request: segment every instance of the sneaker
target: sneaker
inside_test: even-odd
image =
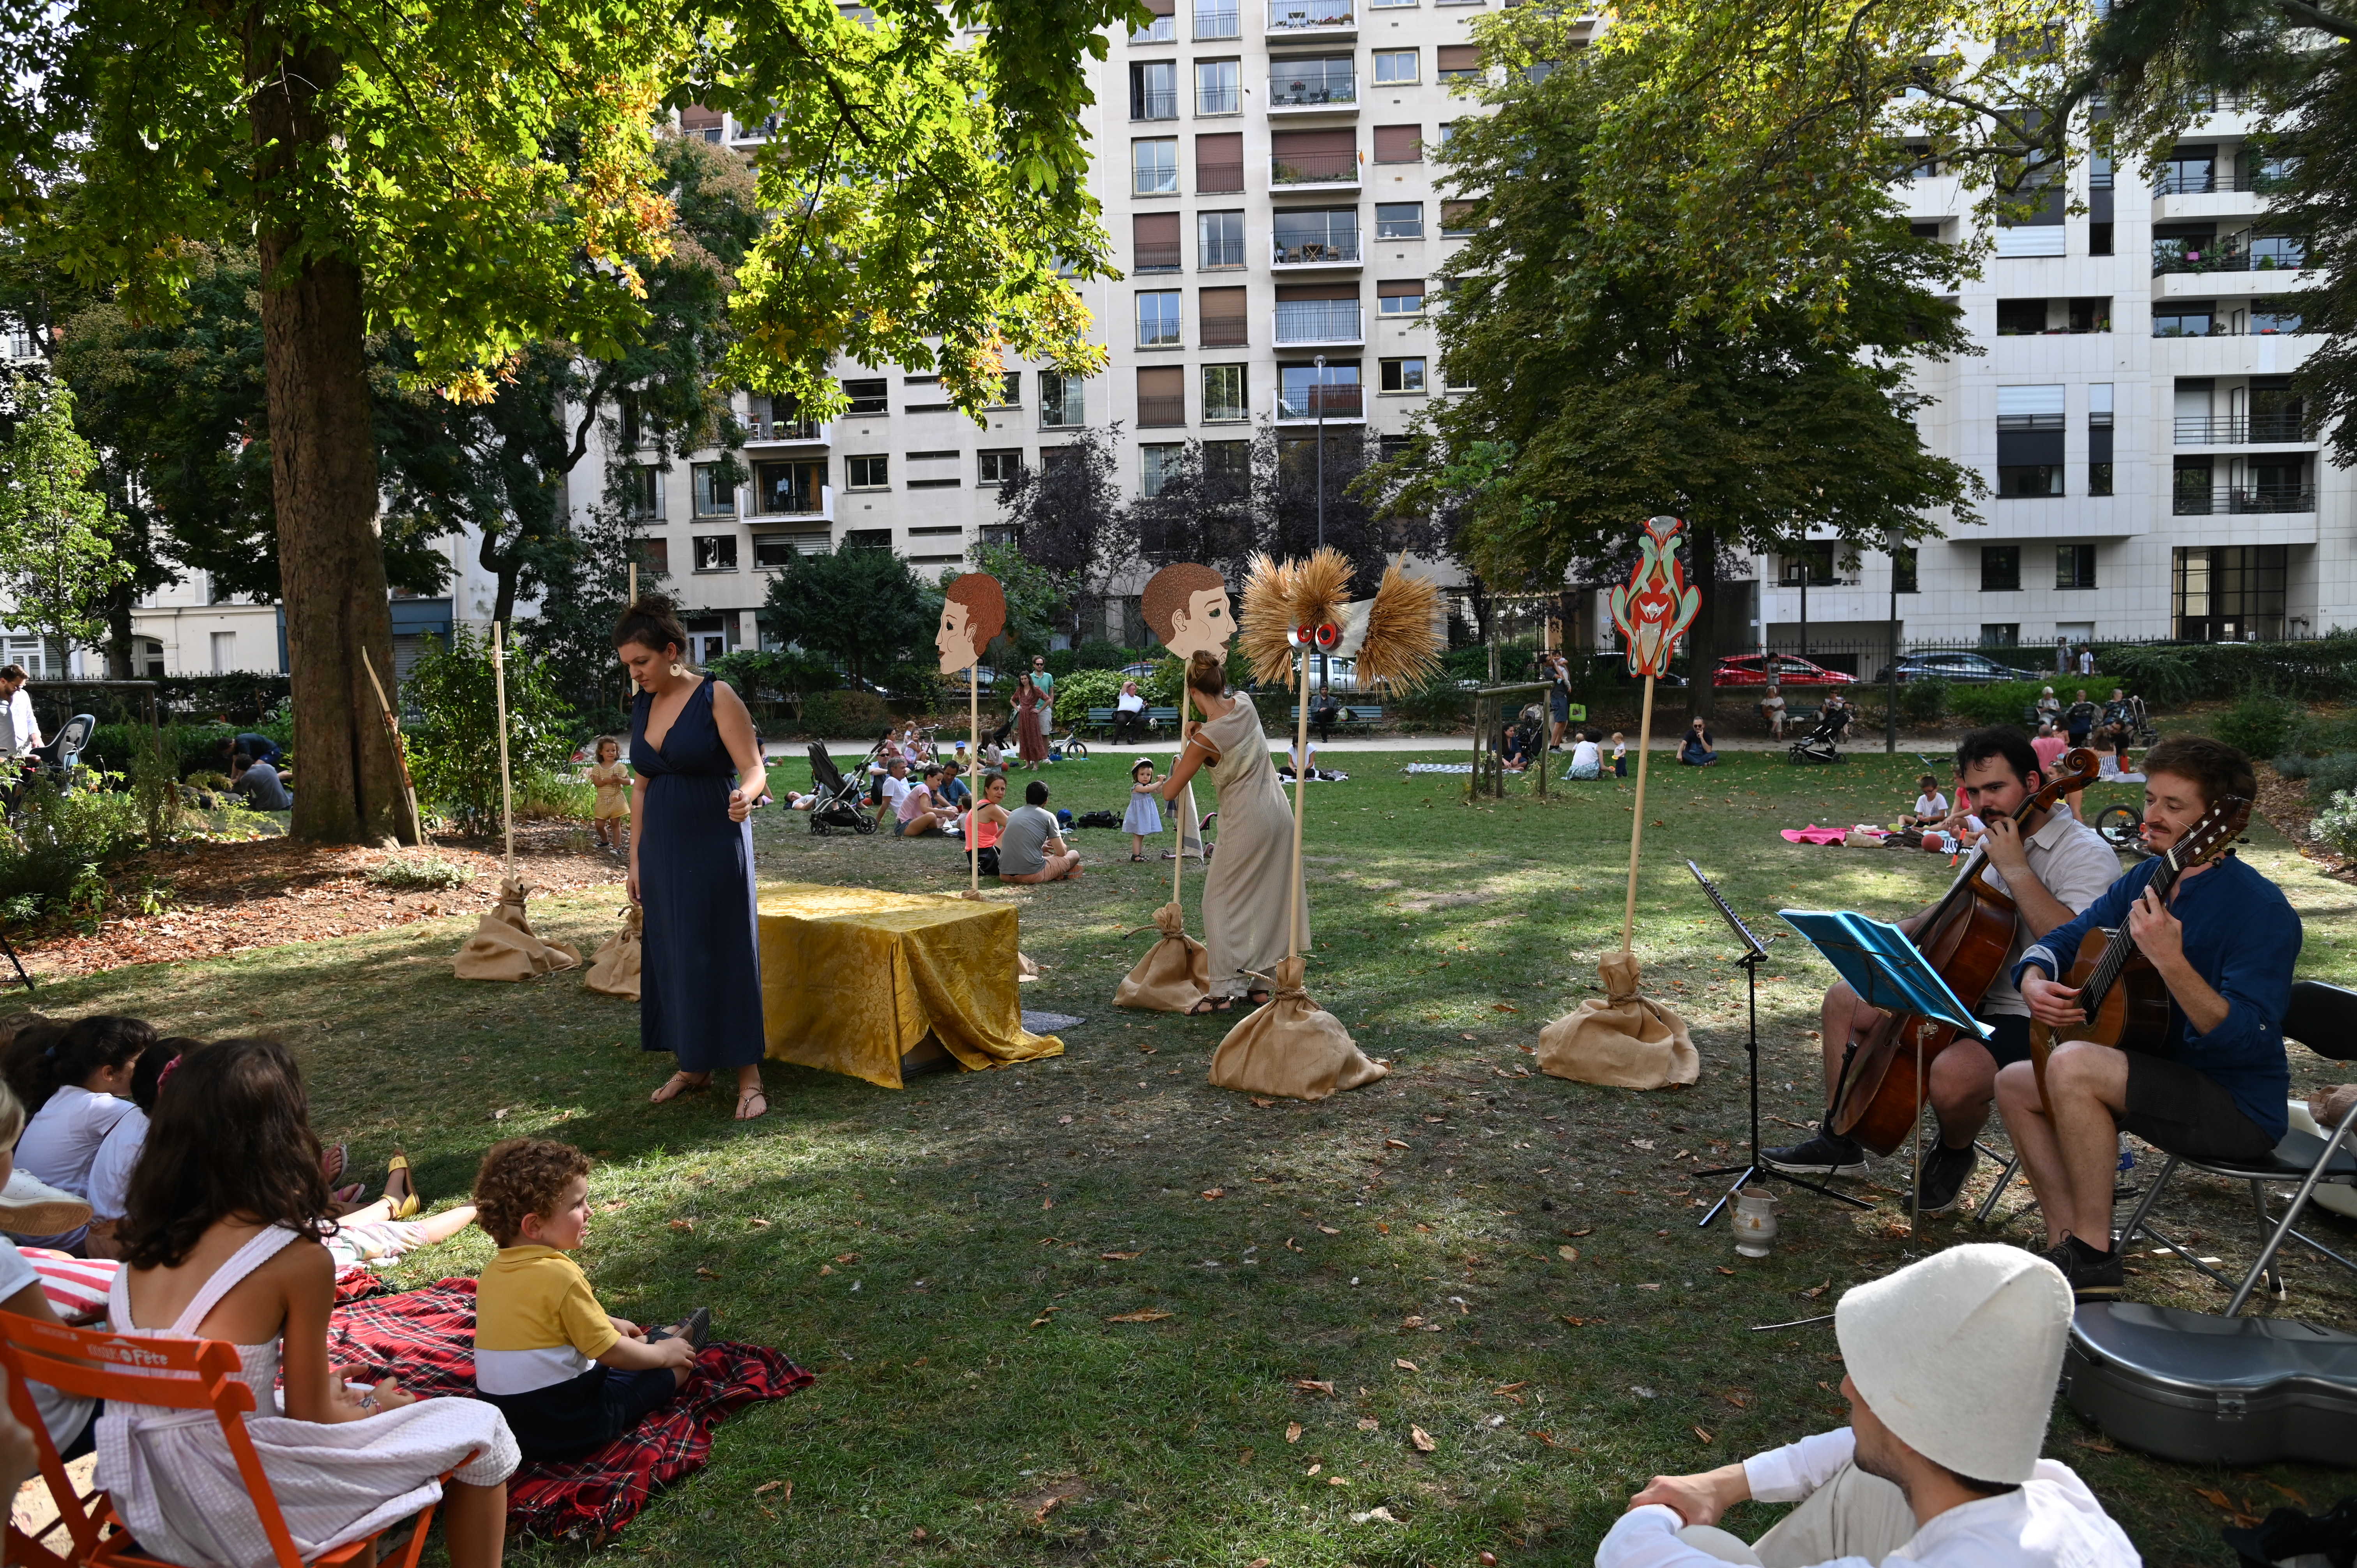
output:
[[[2124,1291],[2123,1263],[2116,1248],[2100,1253],[2068,1232],[2061,1242],[2041,1254],[2063,1273],[2079,1303],[2116,1299]]]
[[[1803,1144],[1763,1151],[1762,1160],[1770,1168],[1793,1175],[1838,1176],[1858,1176],[1867,1170],[1866,1154],[1861,1145],[1850,1138],[1821,1131]]]
[[[1977,1149],[1969,1144],[1960,1151],[1937,1143],[1924,1158],[1916,1197],[1918,1214],[1936,1214],[1948,1211],[1957,1204],[1964,1184],[1976,1164]]]

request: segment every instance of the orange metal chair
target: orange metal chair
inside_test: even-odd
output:
[[[33,1403],[28,1384],[39,1383],[79,1397],[215,1413],[280,1568],[305,1568],[243,1420],[257,1406],[253,1391],[235,1377],[242,1365],[236,1348],[224,1341],[118,1335],[102,1330],[74,1329],[0,1311],[0,1366],[7,1372],[9,1406],[36,1437],[43,1477],[58,1508],[59,1519],[35,1537],[21,1532],[11,1520],[6,1534],[6,1563],[21,1568],[178,1568],[137,1552],[130,1533],[102,1488],[78,1494]],[[315,1568],[373,1563],[377,1535],[351,1541],[310,1560]],[[401,1568],[415,1568],[435,1509],[430,1504],[417,1515],[406,1550],[392,1561]],[[61,1528],[70,1539],[53,1541]]]

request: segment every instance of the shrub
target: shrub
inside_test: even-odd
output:
[[[858,689],[842,689],[813,693],[802,700],[802,726],[806,734],[820,737],[872,739],[891,726],[892,717],[884,701],[872,693]]]
[[[463,865],[438,854],[429,852],[389,860],[365,873],[365,880],[373,886],[394,890],[417,891],[451,889],[466,886],[473,881],[474,874]]]
[[[708,673],[729,683],[746,701],[782,703],[790,716],[799,716],[809,694],[835,688],[842,677],[826,660],[796,650],[744,650],[726,653],[707,665]]]
[[[2344,789],[2335,794],[2310,823],[2310,834],[2319,843],[2343,856],[2357,856],[2357,790]]]
[[[1445,682],[1401,696],[1385,704],[1385,718],[1391,725],[1403,729],[1450,729],[1471,723],[1472,694]]]
[[[2286,749],[2302,721],[2302,708],[2287,698],[2252,691],[2240,698],[2212,724],[2213,737],[2254,757],[2273,756]]]
[[[91,788],[61,789],[42,781],[27,788],[21,815],[13,826],[0,827],[0,915],[26,921],[63,916],[93,929],[110,897],[106,870],[140,844],[143,825],[138,801],[128,790]],[[120,782],[116,776],[101,776],[95,783]]]
[[[1946,682],[1932,677],[1902,683],[1900,690],[1900,705],[1902,717],[1911,725],[1928,725],[1939,723],[1948,710],[1952,689]]]
[[[2327,797],[2357,789],[2357,752],[2344,752],[2310,761],[2308,773],[2308,794],[2312,799]]]
[[[1116,671],[1133,660],[1130,650],[1110,641],[1100,639],[1083,642],[1073,652],[1073,671]],[[1060,687],[1064,678],[1063,674],[1058,674]]]
[[[538,770],[515,781],[514,813],[520,818],[541,819],[588,819],[594,811],[596,789],[587,780],[566,772]]]
[[[2042,682],[2002,682],[1983,683],[1959,683],[1949,688],[1944,698],[1949,710],[1976,726],[2004,724],[2022,726],[2024,712],[2033,706],[2042,689]]]
[[[412,777],[422,808],[470,832],[488,832],[499,824],[501,804],[500,752],[493,674],[487,643],[462,628],[418,659],[404,686],[403,701],[422,716],[407,727]],[[510,652],[505,666],[509,765],[518,783],[567,766],[575,746],[570,714],[543,660],[528,652]]]
[[[1084,723],[1087,708],[1111,708],[1117,699],[1124,678],[1117,667],[1082,669],[1057,679],[1053,697],[1060,718],[1071,723]]]
[[[2300,780],[2309,778],[2311,767],[2310,758],[2298,751],[2290,751],[2279,755],[2272,760],[2271,765],[2281,778],[2289,780]]]

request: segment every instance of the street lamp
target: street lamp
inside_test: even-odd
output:
[[[1889,585],[1886,720],[1886,754],[1895,754],[1897,744],[1900,639],[1900,626],[1897,605],[1900,552],[1903,547],[1899,532],[1894,527],[1887,537],[1887,548],[1890,563],[1890,581]]]

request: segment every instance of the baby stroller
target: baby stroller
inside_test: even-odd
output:
[[[1808,733],[1792,743],[1788,748],[1788,759],[1794,764],[1840,764],[1846,760],[1836,746],[1846,734],[1852,714],[1846,707],[1840,709],[1821,709],[1815,724]]]
[[[844,776],[820,742],[811,742],[807,749],[817,800],[809,812],[811,832],[823,836],[838,831],[864,834],[874,834],[877,823],[861,803],[861,787]]]

